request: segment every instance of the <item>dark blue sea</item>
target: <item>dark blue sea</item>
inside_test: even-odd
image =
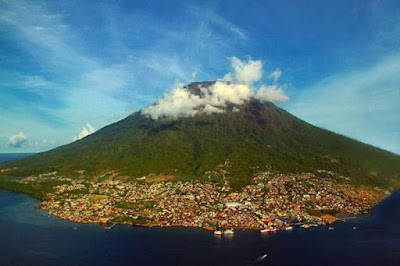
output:
[[[35,153],[0,153],[0,162],[9,161],[18,159],[29,156],[29,155],[33,155]]]
[[[400,193],[396,192],[376,207],[373,215],[346,222],[339,222],[334,224],[335,231],[330,231],[325,227],[310,229],[295,228],[293,232],[280,232],[272,234],[262,235],[257,231],[236,231],[234,237],[215,237],[213,233],[197,229],[177,228],[147,228],[128,226],[116,226],[110,230],[105,230],[102,226],[94,224],[84,225],[61,220],[35,208],[39,201],[27,195],[0,190],[0,265],[319,265],[400,265]],[[353,226],[358,226],[359,230],[353,230]]]

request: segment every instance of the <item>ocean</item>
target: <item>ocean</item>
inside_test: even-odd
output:
[[[263,235],[259,231],[245,230],[236,230],[235,235],[231,237],[216,237],[213,233],[199,229],[181,228],[148,228],[120,225],[108,230],[98,224],[78,224],[59,219],[34,208],[40,201],[24,194],[0,190],[0,265],[281,265],[400,265],[400,192],[395,192],[375,208],[372,216],[365,216],[346,222],[337,222],[333,225],[335,230],[330,232],[326,226],[310,229],[296,228],[291,232],[270,233]],[[352,230],[355,225],[359,230]],[[10,156],[15,159],[15,154]]]
[[[33,153],[0,153],[0,162],[9,161],[18,159],[31,155],[35,154]]]

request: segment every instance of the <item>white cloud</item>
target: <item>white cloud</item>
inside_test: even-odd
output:
[[[52,140],[41,140],[33,137],[28,139],[30,140],[25,143],[24,144],[24,148],[27,150],[31,151],[35,151],[39,149],[48,150],[49,150],[57,146],[56,143],[57,145],[56,141]]]
[[[261,79],[262,68],[262,64],[260,60],[255,61],[251,60],[244,62],[235,57],[231,57],[231,61],[234,72],[227,74],[223,80],[218,81],[211,85],[200,88],[201,96],[195,94],[184,88],[182,84],[176,85],[171,91],[167,93],[155,104],[147,107],[142,110],[142,114],[148,115],[153,119],[157,119],[165,117],[176,119],[180,117],[194,116],[199,113],[211,114],[224,112],[224,108],[230,103],[236,105],[241,105],[253,98],[257,99],[263,102],[269,101],[278,102],[286,102],[289,98],[285,94],[282,88],[275,83],[281,74],[281,70],[277,70],[272,74],[275,78],[274,85],[262,85],[259,89],[255,89],[251,84]]]
[[[187,89],[183,88],[182,84],[178,84],[173,90],[167,93],[155,104],[143,109],[142,114],[150,115],[154,120],[163,117],[176,118],[188,116],[193,116],[201,112],[203,112],[207,114],[223,112],[223,110],[217,107],[226,107],[227,103],[231,103],[240,105],[251,98],[254,94],[253,89],[247,85],[241,84],[227,83],[223,81],[217,81],[215,84],[208,87],[202,87],[201,90],[203,97],[192,93]]]
[[[191,74],[191,76],[189,80],[189,83],[194,82],[196,79],[197,75],[197,71],[193,71]]]
[[[276,85],[272,85],[266,86],[268,85],[264,85],[260,87],[255,96],[256,99],[258,99],[263,102],[268,102],[266,101],[275,102],[286,102],[290,99],[289,98],[284,92],[282,88]]]
[[[198,20],[203,20],[207,23],[211,23],[221,28],[237,37],[238,37],[242,40],[248,40],[248,37],[243,29],[229,21],[225,19],[225,18],[218,14],[213,10],[209,8],[202,8],[201,10],[198,8],[192,7],[191,11],[192,15],[196,16]]]
[[[220,106],[224,107],[227,103],[231,103],[239,105],[244,103],[245,101],[250,99],[253,95],[253,89],[249,86],[244,84],[240,84],[230,83],[230,84],[222,82],[217,82],[210,89],[211,92],[206,99],[212,104],[216,106]]]
[[[153,119],[157,119],[162,117],[166,117],[177,118],[183,116],[192,116],[199,112],[198,111],[197,108],[201,105],[202,99],[198,96],[191,93],[187,90],[182,87],[182,84],[178,84],[169,92],[165,94],[163,98],[159,100],[156,104],[148,107],[142,110],[142,113],[150,115]]]
[[[206,104],[203,110],[202,111],[206,114],[219,113],[223,113],[224,111],[225,110],[216,107],[209,104]]]
[[[22,144],[28,140],[27,136],[21,132],[18,134],[14,135],[10,137],[8,144],[13,147],[18,148],[22,146]]]
[[[84,126],[81,132],[80,132],[78,136],[74,136],[73,141],[79,140],[95,132],[95,128],[91,125],[88,122],[85,127]]]
[[[276,83],[277,83],[278,80],[281,76],[282,75],[282,71],[278,69],[277,69],[269,75],[269,78],[273,79],[273,82]]]
[[[34,88],[38,87],[42,88],[46,88],[56,85],[52,82],[51,82],[40,76],[35,75],[33,76],[32,76],[25,75],[21,77],[21,82],[20,82],[22,86]]]
[[[224,79],[235,83],[242,83],[250,85],[260,80],[262,76],[262,68],[263,66],[261,60],[249,60],[245,62],[234,56],[230,58],[231,66],[234,71],[233,73],[229,73],[225,75]]]

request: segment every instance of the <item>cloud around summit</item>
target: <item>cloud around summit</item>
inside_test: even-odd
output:
[[[210,114],[224,112],[224,108],[229,103],[240,105],[253,98],[257,99],[263,102],[271,101],[272,102],[285,102],[290,99],[285,93],[283,88],[277,83],[282,73],[280,70],[276,70],[266,77],[273,79],[273,84],[262,84],[257,87],[254,85],[259,83],[263,76],[263,64],[261,60],[250,60],[244,61],[236,57],[229,58],[231,64],[232,72],[227,73],[222,79],[217,80],[214,84],[207,87],[201,87],[202,96],[197,95],[184,88],[181,83],[175,85],[173,89],[167,93],[153,105],[147,107],[142,110],[142,114],[147,115],[156,120],[165,117],[176,119],[180,117],[184,117],[193,116],[200,113]]]
[[[261,60],[249,60],[245,62],[236,57],[231,57],[230,59],[232,68],[234,73],[229,73],[225,75],[224,80],[230,81],[234,83],[237,83],[251,85],[255,82],[259,81],[262,76],[262,71],[263,65]]]

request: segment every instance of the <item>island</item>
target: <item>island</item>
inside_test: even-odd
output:
[[[376,203],[400,187],[400,156],[392,153],[309,124],[270,102],[252,96],[238,102],[233,98],[222,99],[221,90],[240,95],[241,90],[251,90],[242,84],[218,81],[194,82],[185,87],[176,88],[154,104],[147,107],[72,143],[14,161],[0,163],[0,188],[27,193],[40,199],[42,203],[38,207],[57,217],[80,223],[125,224],[168,227],[173,226],[203,228],[207,230],[241,228],[267,231],[290,230],[296,225],[306,228],[321,225],[368,213]],[[167,108],[174,99],[175,92],[191,104],[194,98],[197,105],[190,105],[189,112],[165,113],[166,110],[181,111],[187,109]]]
[[[179,227],[195,227],[211,230],[218,228],[230,228],[255,229],[264,231],[290,230],[296,225],[305,228],[323,225],[369,213],[371,209],[379,200],[388,195],[389,191],[376,187],[361,186],[356,187],[349,182],[349,178],[330,171],[319,170],[315,173],[289,174],[282,174],[272,171],[260,173],[253,178],[251,183],[239,190],[234,190],[224,176],[227,172],[220,169],[221,181],[206,180],[202,181],[185,181],[170,175],[153,174],[134,179],[124,176],[119,176],[117,171],[110,171],[94,178],[88,178],[82,169],[79,177],[73,178],[58,175],[57,172],[44,173],[16,180],[0,181],[0,187],[13,190],[22,191],[42,199],[38,207],[57,217],[79,223],[98,223],[107,225],[120,224],[129,224],[142,226]]]

